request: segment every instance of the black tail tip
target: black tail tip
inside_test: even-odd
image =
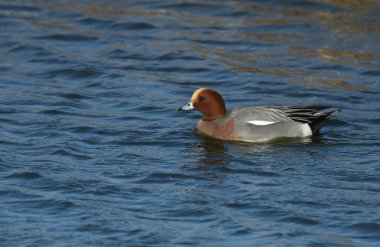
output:
[[[340,108],[338,108],[333,111],[329,112],[330,114],[328,115],[333,116],[338,113],[342,111],[342,109]]]
[[[311,127],[313,135],[319,132],[321,128],[325,121],[326,121],[341,111],[343,110],[339,108],[335,109],[335,110],[319,114],[309,125]]]

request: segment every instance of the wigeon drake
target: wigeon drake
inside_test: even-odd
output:
[[[282,137],[304,137],[311,136],[319,131],[325,121],[338,113],[340,109],[322,113],[319,111],[329,108],[324,106],[312,106],[308,107],[290,106],[250,106],[233,109],[232,111],[227,111],[222,96],[217,92],[211,89],[203,88],[199,88],[193,94],[189,103],[178,109],[179,111],[196,109],[202,113],[203,117],[198,121],[197,128],[200,132],[211,137],[223,140],[254,142],[260,142]]]

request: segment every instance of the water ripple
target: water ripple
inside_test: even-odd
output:
[[[5,246],[78,246],[118,246],[127,243],[133,246],[250,246],[254,243],[258,246],[377,246],[379,241],[379,214],[380,173],[378,148],[380,143],[379,50],[379,4],[375,1],[356,2],[352,1],[187,1],[175,2],[153,1],[87,1],[57,2],[20,0],[0,2],[0,221],[1,243]],[[189,100],[194,90],[200,87],[216,88],[224,97],[228,109],[248,105],[326,105],[344,110],[325,124],[319,135],[312,138],[283,139],[261,144],[223,142],[202,135],[194,130],[201,115],[196,112],[177,112],[178,108]]]
[[[93,41],[97,40],[97,37],[94,37],[76,34],[51,34],[53,35],[43,36],[37,37],[37,39],[48,40],[65,41],[80,42],[89,41]]]

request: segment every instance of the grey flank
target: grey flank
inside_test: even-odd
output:
[[[222,124],[228,121],[232,118],[235,118],[236,128],[237,134],[253,141],[263,141],[274,138],[281,137],[290,137],[305,136],[305,124],[309,125],[313,134],[318,133],[324,122],[340,111],[340,109],[327,112],[321,112],[319,111],[329,108],[325,106],[310,106],[306,107],[296,106],[249,106],[231,110],[224,119],[216,120],[216,124]],[[273,124],[263,125],[255,125],[248,122],[253,120],[260,121],[267,121],[274,122]]]

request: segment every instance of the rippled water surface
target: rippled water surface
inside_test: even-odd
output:
[[[380,246],[380,6],[378,1],[330,0],[298,1],[84,1],[2,0],[0,5],[0,242],[5,246],[303,246]],[[326,124],[321,135],[313,138],[284,140],[270,143],[250,144],[215,141],[194,131],[199,114],[195,112],[177,112],[178,107],[186,103],[197,87],[213,87],[224,95],[229,109],[239,106],[259,104],[282,105],[329,105],[344,109]]]

